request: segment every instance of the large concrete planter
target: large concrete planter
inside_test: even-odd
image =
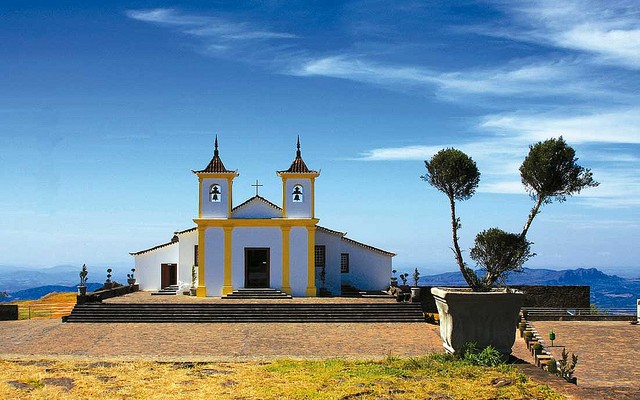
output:
[[[508,293],[503,290],[496,290],[489,292],[473,292],[469,289],[437,288],[431,288],[437,306],[440,320],[440,331],[444,348],[451,353],[458,353],[467,342],[474,342],[481,348],[491,345],[504,355],[511,354],[512,349],[515,339],[516,328],[519,321],[519,311],[523,303],[524,297],[522,293]]]

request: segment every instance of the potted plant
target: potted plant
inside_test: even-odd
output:
[[[113,287],[113,283],[111,280],[112,275],[111,274],[112,270],[113,269],[109,268],[107,270],[107,278],[105,282],[104,287],[106,289],[110,289]]]
[[[80,279],[80,283],[78,286],[79,295],[82,296],[86,296],[87,291],[87,287],[86,285],[88,272],[85,264],[83,264],[81,272],[79,273]]]
[[[414,273],[413,271],[412,277],[414,285],[411,289],[411,298],[412,302],[419,302],[420,300],[420,287],[418,287],[418,283],[420,274],[417,268],[415,268]]]
[[[449,199],[454,257],[458,267],[469,287],[465,290],[448,288],[431,288],[440,316],[440,331],[445,349],[450,352],[459,353],[467,342],[474,342],[481,347],[492,346],[505,355],[510,354],[515,338],[514,333],[523,299],[523,294],[505,288],[499,289],[493,288],[497,283],[502,287],[509,273],[522,271],[524,263],[535,254],[531,252],[531,244],[526,238],[526,234],[542,205],[551,203],[555,200],[560,202],[584,188],[597,186],[590,171],[576,164],[575,152],[561,137],[533,145],[520,168],[521,180],[530,196],[535,203],[520,234],[510,233],[497,228],[491,228],[478,233],[469,254],[483,273],[482,277],[464,261],[458,242],[458,232],[461,228],[460,219],[456,214],[456,201],[466,200],[472,197],[479,183],[480,174],[474,161],[462,151],[451,148],[441,150],[425,163],[427,173],[421,178],[446,195]]]
[[[194,265],[192,265],[192,268],[191,273],[192,271],[191,278],[192,278],[190,290],[190,295],[192,296],[196,296],[196,292],[197,290],[196,286],[197,276],[197,267],[194,263]]]
[[[135,273],[135,268],[131,268],[131,274],[127,274],[127,281],[130,286],[132,286],[136,284],[136,279],[134,275]]]
[[[533,357],[535,358],[536,355],[542,354],[542,351],[543,347],[541,343],[537,342],[531,346],[531,352]]]
[[[518,324],[519,333],[520,331],[520,337],[523,337],[523,334],[526,328],[526,322],[522,321]]]

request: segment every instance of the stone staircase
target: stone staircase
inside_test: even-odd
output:
[[[151,295],[177,295],[179,288],[177,285],[170,285],[170,286],[163,288],[160,290],[156,292],[152,292]]]
[[[70,323],[86,322],[103,323],[173,323],[177,322],[192,323],[270,323],[274,322],[291,323],[327,323],[424,322],[424,316],[420,304],[404,303],[299,303],[282,302],[256,304],[235,302],[203,303],[198,304],[186,303],[97,303],[77,304],[67,319]]]
[[[293,297],[279,290],[271,288],[241,288],[230,293],[222,297],[224,299],[290,299]]]

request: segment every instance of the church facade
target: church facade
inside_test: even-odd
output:
[[[204,169],[192,172],[198,177],[198,217],[193,220],[196,226],[190,229],[174,232],[171,241],[133,253],[138,281],[142,290],[156,290],[176,283],[191,286],[194,279],[197,296],[223,296],[239,288],[274,288],[297,297],[314,297],[321,289],[334,295],[340,295],[341,285],[349,285],[362,290],[382,290],[388,286],[392,270],[392,258],[395,254],[347,238],[344,233],[320,226],[315,214],[315,181],[321,173],[307,167],[302,158],[298,139],[296,156],[288,169],[276,172],[282,181],[282,208],[257,194],[239,205],[233,207],[233,181],[239,175],[237,170],[227,170],[220,157],[216,138],[213,158]]]

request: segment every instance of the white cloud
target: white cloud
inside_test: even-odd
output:
[[[445,98],[457,98],[468,95],[491,96],[504,96],[523,95],[531,97],[569,96],[573,98],[596,93],[609,96],[608,90],[602,88],[600,82],[585,77],[578,66],[566,61],[540,62],[515,62],[501,67],[465,71],[441,72],[418,66],[384,64],[371,61],[357,55],[340,55],[324,57],[305,61],[299,65],[290,69],[289,74],[301,76],[322,76],[346,79],[385,86],[403,86],[423,88],[427,90],[435,90]]]
[[[494,36],[505,36],[516,39],[556,46],[556,47],[584,52],[593,55],[598,62],[634,69],[640,69],[640,5],[637,1],[583,0],[566,0],[561,2],[550,0],[521,3],[519,6],[512,3],[502,3],[506,11],[513,16],[519,27],[509,26],[496,29],[479,28],[482,33]]]
[[[169,8],[158,8],[143,10],[129,10],[125,12],[128,17],[136,20],[165,26],[174,27],[183,34],[196,37],[203,41],[203,50],[208,53],[219,54],[233,50],[247,50],[247,47],[253,48],[257,45],[264,46],[264,41],[280,39],[295,39],[296,35],[283,32],[276,32],[256,27],[249,23],[237,22],[221,17],[185,14]]]
[[[557,112],[550,114],[540,114],[506,113],[487,116],[480,126],[485,129],[504,132],[522,137],[531,142],[543,140],[553,137],[563,136],[570,143],[576,144],[583,143],[617,143],[640,144],[640,107],[631,107],[615,111],[601,112],[583,115],[566,115],[562,116]]]

